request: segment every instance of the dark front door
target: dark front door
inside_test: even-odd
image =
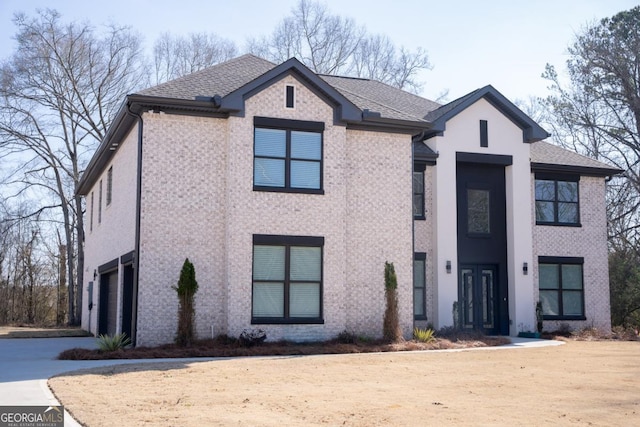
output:
[[[112,335],[116,334],[117,308],[117,292],[118,272],[114,270],[113,272],[101,274],[100,277],[99,302],[98,321],[98,334],[105,334]]]
[[[492,334],[509,334],[507,266],[506,213],[505,165],[457,162],[457,230],[459,277],[459,318],[461,325]]]
[[[486,333],[494,333],[496,328],[496,317],[495,302],[497,298],[496,275],[497,277],[497,266],[493,265],[461,265],[460,270],[460,286],[459,293],[462,297],[460,310],[461,324],[464,329],[472,329],[479,330]]]
[[[134,277],[134,272],[132,264],[124,266],[123,271],[123,284],[122,307],[122,333],[126,334],[131,339],[133,339],[132,326],[133,307]]]

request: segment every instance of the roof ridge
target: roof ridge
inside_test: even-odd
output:
[[[344,91],[373,103],[384,106],[386,108],[400,114],[407,115],[409,114],[405,111],[402,111],[389,105],[385,104],[382,103],[376,100],[358,93],[356,93],[345,88],[340,87],[340,91]],[[423,121],[423,118],[413,116],[419,121]]]

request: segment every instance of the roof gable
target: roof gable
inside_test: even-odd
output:
[[[244,115],[244,101],[267,86],[289,74],[293,74],[299,79],[308,87],[335,107],[335,119],[339,121],[350,122],[362,121],[362,111],[333,87],[305,66],[295,58],[291,58],[283,63],[274,67],[261,75],[223,97],[221,101],[221,108],[240,115]]]
[[[446,122],[479,100],[483,98],[523,130],[523,142],[530,143],[542,140],[551,135],[547,132],[498,91],[489,84],[449,103],[439,108],[428,113],[424,119],[433,124],[432,130],[426,134],[427,138],[443,134],[446,128]]]

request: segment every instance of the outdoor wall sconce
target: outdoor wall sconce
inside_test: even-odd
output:
[[[528,275],[528,264],[529,263],[525,262],[523,264],[523,273],[524,275]]]
[[[446,270],[447,274],[451,274],[451,261],[447,260],[446,263]]]
[[[97,270],[94,269],[93,275],[94,281],[97,277]]]

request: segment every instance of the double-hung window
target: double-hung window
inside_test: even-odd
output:
[[[253,235],[253,275],[252,298],[252,323],[257,324],[284,323],[323,323],[322,316],[323,237]]]
[[[323,137],[324,123],[255,117],[254,122],[254,175],[253,182],[254,190],[265,191],[279,191],[323,194]]]
[[[553,225],[580,226],[579,211],[579,176],[565,176],[561,177],[536,174],[535,183],[535,197],[536,223],[540,225]]]
[[[583,257],[539,257],[539,298],[542,304],[544,319],[584,320],[585,316],[584,310]]]

